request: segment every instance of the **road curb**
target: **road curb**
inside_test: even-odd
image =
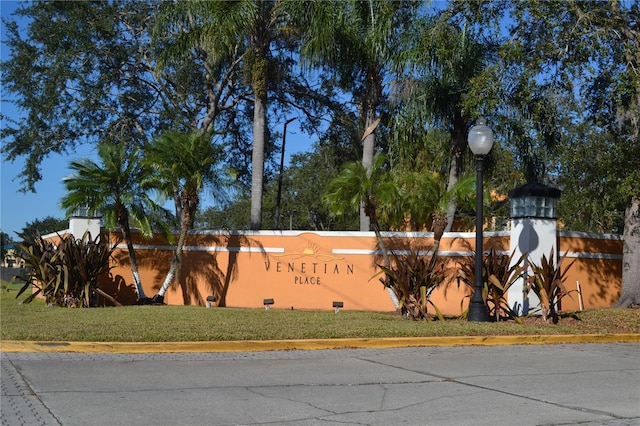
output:
[[[174,353],[197,352],[239,352],[289,350],[309,350],[359,348],[364,349],[373,348],[473,346],[526,345],[549,344],[619,343],[640,343],[640,334],[593,334],[591,335],[475,336],[384,338],[284,340],[269,340],[186,342],[74,342],[52,341],[20,341],[10,340],[0,341],[0,349],[4,352],[61,352],[84,353]]]

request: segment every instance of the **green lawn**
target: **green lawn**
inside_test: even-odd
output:
[[[71,309],[47,307],[39,300],[29,304],[19,304],[16,299],[17,287],[5,285],[0,295],[0,339],[5,340],[63,341],[111,341],[134,342],[205,341],[294,339],[400,337],[513,335],[640,333],[640,309],[609,309],[586,311],[563,317],[558,325],[542,323],[539,319],[526,319],[523,325],[512,322],[490,323],[471,323],[457,319],[421,322],[404,320],[396,313],[387,313],[343,310],[336,314],[332,311],[283,310],[273,309],[208,308],[189,306],[133,306],[114,308]]]

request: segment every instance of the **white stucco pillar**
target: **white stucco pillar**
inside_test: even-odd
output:
[[[537,183],[530,183],[509,191],[511,218],[510,252],[514,253],[512,262],[516,263],[523,253],[527,254],[526,261],[539,265],[543,255],[549,257],[552,249],[554,254],[554,261],[557,261],[557,223],[556,208],[557,200],[561,194],[561,190]],[[534,293],[525,294],[525,277],[515,282],[508,291],[508,303],[520,315],[526,315],[539,309],[540,301]],[[526,273],[528,277],[531,272],[529,268]]]
[[[101,225],[101,217],[91,216],[86,209],[80,209],[70,217],[69,224],[69,232],[73,235],[75,239],[81,239],[86,231],[89,231],[92,240],[95,240],[100,235]]]

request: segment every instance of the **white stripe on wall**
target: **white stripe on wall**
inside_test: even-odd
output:
[[[332,254],[355,255],[382,255],[381,251],[377,250],[363,249],[332,249]]]
[[[281,247],[226,247],[212,246],[208,247],[202,246],[184,246],[183,251],[200,252],[225,252],[248,253],[285,253],[285,249]],[[617,260],[623,259],[623,255],[619,254],[576,252],[564,252],[560,254],[569,258],[590,259]],[[379,250],[363,249],[343,249],[337,248],[332,250],[332,254],[343,255],[363,255],[370,256],[374,255],[381,256],[382,252]],[[139,250],[148,250],[171,251],[175,251],[175,246],[167,245],[134,245],[134,249]],[[474,251],[439,251],[440,257],[460,257],[473,256]],[[400,255],[407,255],[411,252],[407,250],[400,250],[398,251],[393,251],[393,254]],[[122,250],[127,250],[126,244],[120,244],[115,247]],[[432,252],[423,250],[418,252],[419,255],[427,255]],[[497,251],[498,254],[505,255],[509,255],[509,251]]]
[[[242,231],[220,230],[190,230],[188,235],[203,235],[226,236],[230,235],[253,236],[299,236],[303,234],[313,234],[322,237],[339,237],[362,238],[370,238],[375,237],[375,233],[371,231],[323,231],[301,230],[266,230],[254,231],[246,230]],[[433,232],[406,232],[382,231],[382,236],[388,238],[433,238]],[[445,232],[442,237],[446,239],[453,238],[475,238],[475,232]],[[508,236],[510,235],[509,231],[484,231],[484,238]]]
[[[596,253],[574,252],[564,252],[560,255],[570,258],[587,259],[593,259],[616,260],[622,260],[624,255],[618,254]]]
[[[560,230],[558,233],[558,237],[573,238],[598,239],[603,240],[623,240],[623,236],[618,234],[602,234],[585,232],[571,231]]]
[[[353,249],[333,249],[331,254],[356,255],[382,255],[381,250]],[[471,256],[475,253],[472,251],[439,251],[439,256],[446,257],[460,257]],[[394,250],[392,253],[396,255],[409,255],[411,252],[407,250]],[[419,255],[430,255],[432,251],[426,250],[417,251]],[[509,251],[496,251],[496,253],[503,255],[509,255]],[[486,250],[485,253],[489,253]]]
[[[231,252],[254,253],[284,253],[286,249],[277,247],[266,247],[262,248],[254,247],[227,247],[211,246],[207,247],[203,246],[184,246],[182,251],[205,252]],[[134,245],[134,249],[139,250],[150,250],[171,251],[175,251],[175,246],[165,245]],[[127,248],[126,244],[119,244],[116,248],[126,250]]]

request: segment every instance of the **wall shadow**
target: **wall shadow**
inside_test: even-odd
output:
[[[621,290],[622,259],[598,258],[588,258],[589,255],[623,255],[623,240],[612,240],[580,237],[566,237],[560,236],[558,244],[560,254],[566,252],[583,253],[588,257],[565,258],[563,262],[563,268],[573,262],[568,272],[568,276],[572,277],[570,282],[564,283],[568,290],[577,290],[577,282],[579,280],[585,309],[610,306],[618,300]],[[578,303],[576,293],[571,293],[568,301],[564,299],[565,303],[571,301],[571,307],[578,309]]]
[[[319,242],[318,237],[304,235],[281,243],[276,235],[246,235],[241,232],[225,231],[221,232],[190,232],[183,256],[183,263],[176,281],[172,284],[169,298],[170,304],[207,305],[207,296],[215,296],[212,306],[226,307],[229,299],[235,305],[236,294],[251,298],[254,285],[256,290],[263,291],[263,286],[273,286],[279,291],[287,291],[279,277],[269,272],[269,261],[297,254],[314,258],[333,249],[324,245],[325,241]],[[613,238],[566,237],[559,235],[559,252],[587,253],[585,257],[578,258],[570,270],[567,285],[569,290],[575,289],[576,279],[580,280],[585,308],[610,306],[619,296],[622,263],[621,259],[594,259],[596,253],[618,256],[622,254],[622,241]],[[448,272],[446,281],[434,293],[438,303],[459,305],[458,299],[464,300],[467,288],[458,286],[457,277],[460,273],[461,265],[474,259],[474,237],[468,234],[445,234],[439,246],[441,260]],[[326,240],[335,247],[354,251],[341,256],[347,262],[355,262],[359,285],[367,284],[365,291],[385,290],[378,265],[384,264],[377,240],[369,235],[355,241],[339,236],[338,241]],[[146,295],[151,296],[159,289],[170,267],[175,248],[157,237],[152,240],[136,240],[139,268]],[[114,269],[107,282],[101,281],[101,287],[123,304],[135,303],[136,297],[126,249],[117,249],[114,253]],[[433,250],[433,237],[430,232],[408,237],[400,234],[384,234],[384,242],[392,253],[401,254],[416,250],[427,255]],[[509,251],[509,236],[499,232],[499,235],[484,234],[483,250]],[[574,292],[570,298],[563,299],[563,309],[576,310],[578,300]],[[330,296],[322,292],[322,297],[353,297],[342,293],[343,288],[335,285]],[[280,254],[267,253],[265,247],[282,245],[286,248],[286,253]],[[232,282],[238,283],[238,294],[230,287]],[[253,280],[254,276],[265,279],[264,283]],[[345,289],[350,289],[351,282],[344,282]],[[306,301],[295,300],[303,307]],[[566,265],[575,259],[567,258]]]
[[[152,297],[161,287],[169,267],[175,251],[157,250],[144,250],[136,249],[136,260],[140,277],[146,297]],[[101,287],[113,289],[118,295],[122,295],[122,299],[118,297],[114,296],[119,302],[129,306],[136,303],[138,298],[134,283],[129,256],[127,248],[115,250],[112,256],[117,268],[121,268],[118,274],[110,273],[109,280],[105,280],[101,281]],[[111,291],[107,291],[108,294],[115,295]],[[139,244],[135,240],[133,244]],[[127,291],[123,290],[126,288],[130,289]]]
[[[123,305],[133,305],[137,300],[137,294],[133,284],[127,284],[126,280],[122,275],[109,273],[107,278],[100,279],[100,289],[111,296]],[[99,306],[115,306],[112,302],[98,295]]]
[[[216,300],[211,306],[226,307],[226,299],[231,282],[239,277],[239,266],[238,258],[242,248],[258,248],[263,257],[267,256],[261,243],[238,233],[230,232],[223,235],[209,236],[213,239],[211,246],[222,247],[226,250],[207,252],[185,252],[183,256],[183,263],[179,279],[180,287],[182,291],[184,305],[195,304],[201,306],[206,305],[208,296],[214,296]],[[208,294],[201,294],[198,282],[205,282],[205,290]],[[222,256],[227,255],[226,262],[222,262]]]
[[[170,289],[175,290],[180,288],[184,305],[206,305],[208,296],[213,296],[217,299],[213,306],[225,307],[227,295],[231,282],[239,276],[238,257],[242,250],[251,247],[267,257],[261,242],[230,230],[227,234],[190,234],[185,245],[187,249],[183,251],[181,264]],[[175,255],[175,247],[159,236],[150,240],[139,241],[134,237],[134,244],[147,245],[151,248],[136,249],[136,259],[146,297],[150,297],[159,291],[165,279]],[[112,256],[114,267],[120,270],[101,279],[101,289],[113,296],[122,304],[134,304],[137,300],[137,295],[130,270],[130,261],[127,248],[115,250]],[[199,247],[207,247],[212,250],[200,250]],[[197,247],[191,251],[189,247]],[[168,251],[165,247],[172,247]]]

